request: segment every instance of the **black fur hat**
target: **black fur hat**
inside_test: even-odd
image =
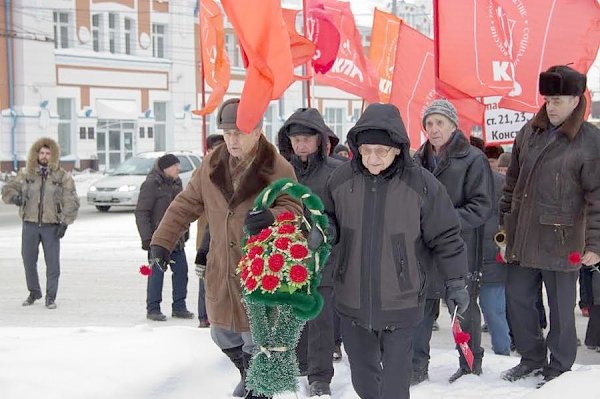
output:
[[[580,73],[569,66],[559,65],[550,67],[547,71],[541,73],[539,79],[539,91],[542,96],[554,96],[563,95],[580,96],[585,92],[587,80],[586,75]]]

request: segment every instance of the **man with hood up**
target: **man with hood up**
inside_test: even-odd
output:
[[[39,244],[42,243],[46,265],[46,297],[45,304],[47,309],[56,309],[56,298],[60,273],[60,240],[65,234],[68,225],[74,222],[79,208],[79,202],[74,182],[70,174],[59,166],[60,149],[57,143],[51,138],[44,137],[37,140],[30,148],[26,168],[18,173],[16,179],[6,184],[2,190],[2,198],[5,203],[18,206],[20,216],[23,220],[22,239],[22,255],[29,295],[21,305],[29,306],[42,297],[37,268]]]
[[[334,276],[335,306],[341,317],[342,336],[350,364],[353,387],[361,399],[408,399],[412,369],[412,342],[415,327],[423,316],[426,273],[430,264],[436,264],[445,281],[447,306],[461,313],[468,307],[469,298],[464,279],[467,272],[465,246],[460,234],[460,222],[444,187],[426,170],[413,162],[409,154],[409,139],[397,108],[389,104],[372,104],[365,111],[354,127],[348,132],[348,143],[355,157],[338,168],[329,179],[324,200],[326,210],[336,230],[337,254]]]
[[[329,130],[318,110],[311,108],[300,108],[290,116],[279,131],[278,136],[278,147],[280,152],[292,165],[299,182],[308,187],[321,198],[325,192],[327,180],[333,171],[344,162],[329,157],[330,128]],[[297,348],[301,372],[305,370],[308,376],[310,396],[317,396],[330,395],[330,383],[334,373],[333,362],[334,345],[332,295],[332,265],[333,257],[330,257],[323,271],[321,283],[318,289],[325,301],[323,309],[316,319],[309,321],[303,331]]]

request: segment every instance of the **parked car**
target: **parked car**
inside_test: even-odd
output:
[[[95,206],[98,211],[102,212],[106,212],[112,207],[120,206],[125,207],[135,207],[138,200],[141,185],[145,180],[147,175],[155,165],[156,160],[168,152],[144,152],[136,155],[128,159],[122,163],[111,173],[90,186],[87,195],[87,203]],[[190,179],[194,169],[200,165],[201,161],[201,156],[188,151],[168,151],[177,156],[180,161],[180,177],[185,188]]]

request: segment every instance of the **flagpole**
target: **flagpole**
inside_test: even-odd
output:
[[[303,98],[303,104],[307,104],[310,109],[311,105],[311,92],[310,88],[312,77],[304,82],[306,94],[306,99]],[[307,0],[302,0],[303,14],[303,19],[304,35],[306,38],[307,28],[307,6],[306,4]],[[307,76],[310,71],[310,59],[304,66],[305,72]]]
[[[200,56],[201,78],[201,106],[203,110],[206,103],[205,77],[205,73],[203,61],[203,52],[201,35],[198,41],[200,48]],[[203,152],[203,155],[206,155],[207,151],[207,145],[206,141],[207,137],[206,114],[202,114],[202,125],[201,136]],[[198,18],[199,34],[202,35],[202,31],[201,20],[200,15],[202,6],[199,0],[198,1]]]
[[[439,20],[438,22],[439,16],[439,0],[433,0],[433,13],[434,35],[434,67],[435,77],[434,86],[436,93],[439,89],[438,81],[439,77]]]

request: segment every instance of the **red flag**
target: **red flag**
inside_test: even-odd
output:
[[[284,21],[279,0],[264,0],[258,1],[236,0],[221,0],[223,7],[237,35],[241,46],[247,57],[248,63],[247,73],[237,113],[237,124],[239,129],[245,132],[251,132],[263,117],[264,112],[272,99],[279,98],[294,80],[292,55],[288,31]]]
[[[217,4],[212,0],[200,0],[200,6],[199,19],[201,32],[202,64],[204,78],[208,84],[213,90],[206,103],[205,107],[200,110],[193,111],[194,114],[201,115],[209,114],[217,108],[222,101],[225,94],[228,88],[230,79],[230,66],[224,44],[223,16],[221,11]]]
[[[349,3],[333,0],[308,0],[308,11],[317,8],[323,8],[329,15],[340,33],[341,43],[333,66],[325,75],[316,74],[316,83],[332,86],[361,97],[370,102],[378,102],[377,79],[376,75],[364,53],[360,33],[356,27]]]
[[[439,79],[473,97],[483,96],[504,95],[513,89],[514,67],[511,62],[512,54],[517,54],[520,50],[513,40],[514,23],[500,4],[495,0],[455,0],[453,1],[436,1],[436,32]]]
[[[316,46],[316,52],[312,61],[314,72],[321,73],[325,73],[329,71],[333,65],[336,59],[338,53],[340,41],[340,33],[326,11],[322,8],[312,8],[307,11],[306,32],[308,37]]]
[[[405,24],[401,24],[399,31],[391,96],[390,101],[399,108],[410,138],[411,148],[416,149],[425,141],[425,133],[422,127],[422,114],[431,101],[437,98],[448,98],[456,108],[459,116],[459,125],[466,135],[470,135],[470,130],[464,127],[481,123],[484,110],[484,106],[474,99],[454,88],[439,81],[436,89],[434,51],[433,41],[416,30]]]
[[[538,92],[538,83],[539,73],[554,65],[563,65],[572,63],[571,67],[582,73],[586,74],[594,61],[600,44],[600,6],[596,0],[554,0],[543,2],[529,2],[517,5],[511,0],[496,0],[507,12],[513,24],[512,37],[515,49],[513,56],[515,86],[520,88],[520,92],[505,96],[500,102],[501,107],[528,112],[537,112],[545,102]]]
[[[463,331],[456,317],[453,317],[452,324],[452,331],[455,342],[458,346],[464,357],[470,369],[473,370],[474,356],[472,351],[468,344],[468,342],[471,338],[470,334]]]
[[[371,43],[369,49],[369,58],[379,77],[379,100],[383,103],[389,103],[393,76],[397,42],[399,30],[402,20],[394,15],[375,9],[373,24],[371,35]]]
[[[299,11],[287,9],[282,9],[283,17],[287,27],[290,38],[293,65],[298,66],[307,63],[314,55],[316,48],[315,44],[303,36],[297,33],[295,26],[296,26],[296,17]]]

